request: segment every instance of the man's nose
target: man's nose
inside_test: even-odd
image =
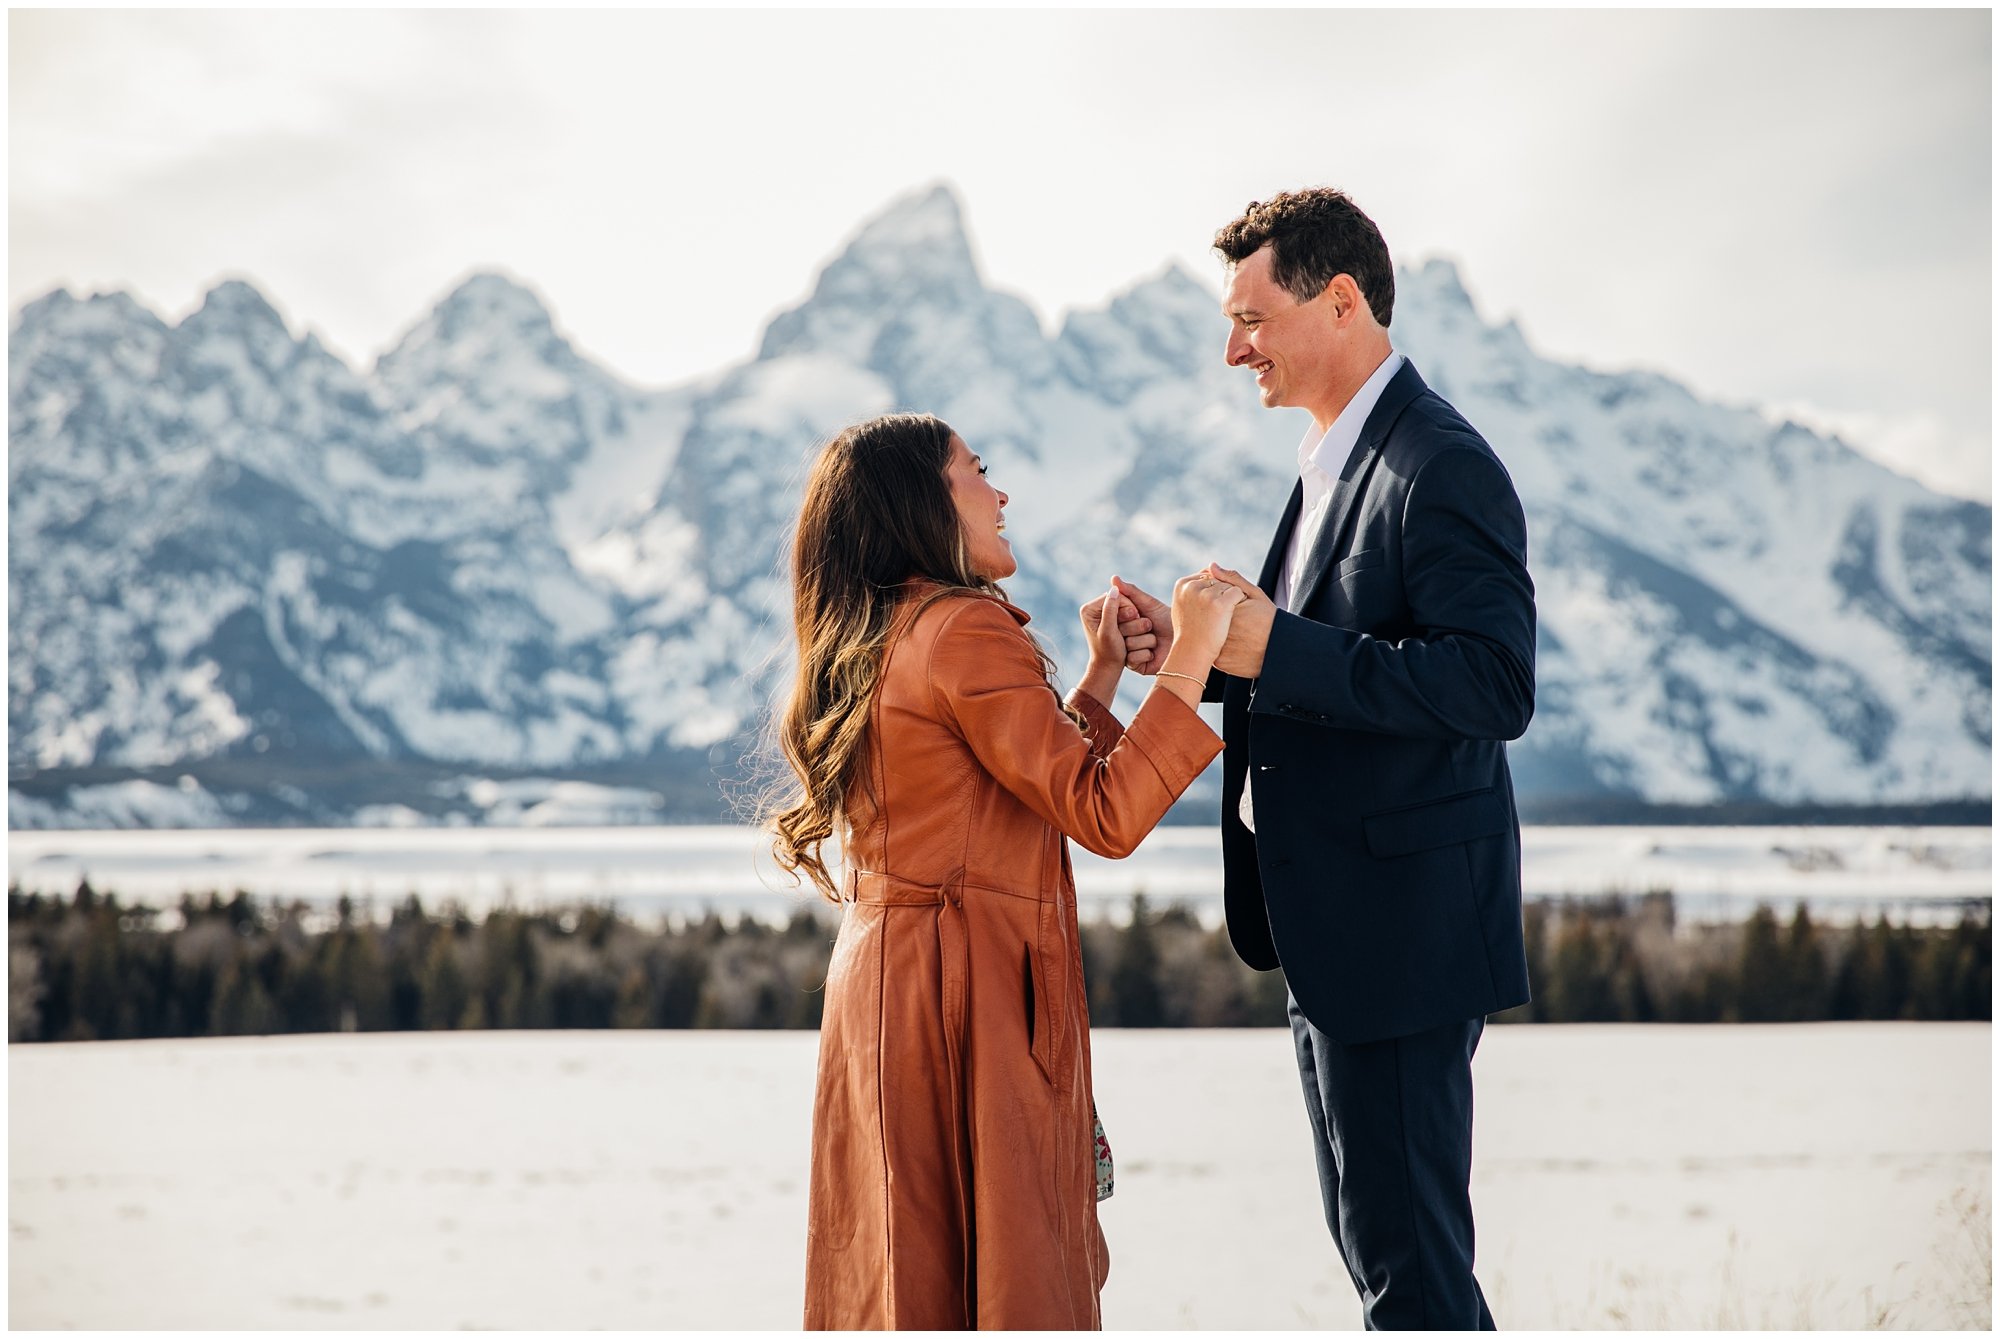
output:
[[[1236,366],[1246,360],[1250,352],[1249,340],[1241,332],[1232,330],[1226,344],[1225,355],[1226,366]]]

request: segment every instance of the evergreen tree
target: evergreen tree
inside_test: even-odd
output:
[[[1783,970],[1787,993],[1785,1017],[1787,1021],[1817,1020],[1826,1017],[1829,984],[1827,962],[1817,929],[1804,902],[1796,904],[1793,917],[1787,930],[1783,954]]]
[[[41,1003],[45,988],[42,979],[42,957],[31,944],[10,944],[8,976],[9,1043],[42,1040]]]
[[[268,1035],[277,1031],[276,1011],[254,964],[245,955],[237,954],[223,968],[217,984],[217,996],[211,1013],[214,1035],[227,1036]]]
[[[1885,910],[1863,938],[1860,948],[1861,996],[1859,1018],[1886,1020],[1904,1016],[1910,985],[1910,966],[1906,940],[1890,922]]]
[[[408,1028],[559,1027],[817,1027],[833,934],[812,909],[801,907],[781,929],[750,919],[733,926],[711,912],[698,921],[643,930],[604,904],[525,914],[508,906],[476,921],[455,903],[428,917],[413,893],[380,926],[343,897],[324,929],[301,903],[262,904],[244,894],[182,897],[177,927],[85,884],[63,899],[10,890],[10,1035],[15,1041]],[[1783,1021],[1822,1018],[1991,1018],[1991,912],[1971,908],[1952,926],[1893,925],[1886,913],[1861,926],[1824,927],[1800,904],[1783,927],[1770,907],[1740,923],[1676,928],[1670,898],[1532,902],[1524,909],[1534,1002],[1502,1018],[1543,1021]],[[1140,896],[1126,927],[1102,918],[1079,927],[1094,1021],[1100,1026],[1283,1026],[1287,1009],[1283,973],[1254,973],[1237,960],[1222,927],[1208,929],[1184,906],[1155,910]],[[1032,963],[1023,961],[1023,993],[1032,991]]]
[[[1621,1022],[1653,1022],[1658,1017],[1653,992],[1647,980],[1643,966],[1630,938],[1620,935],[1613,939],[1609,969],[1609,1002],[1611,1019]]]
[[[1776,1022],[1786,1018],[1789,1002],[1786,959],[1780,947],[1775,915],[1768,905],[1759,905],[1744,926],[1742,945],[1737,965],[1736,1019],[1748,1023]]]
[[[463,1017],[470,994],[453,935],[448,930],[433,936],[421,980],[418,1014],[419,1026],[424,1030],[446,1030],[455,1028]]]
[[[1608,954],[1592,913],[1579,909],[1566,913],[1555,933],[1551,964],[1546,1022],[1605,1022],[1615,1016],[1608,979]]]
[[[1159,1027],[1164,1022],[1159,977],[1160,959],[1150,915],[1144,894],[1134,894],[1132,905],[1131,922],[1124,935],[1119,956],[1111,976],[1110,991],[1114,1025],[1125,1027]]]
[[[659,983],[654,1012],[655,1026],[670,1028],[693,1027],[701,1011],[708,978],[708,959],[699,946],[688,942],[688,936],[682,934],[660,960]]]
[[[649,975],[643,965],[635,964],[627,970],[621,982],[614,1011],[612,1026],[621,1029],[641,1029],[651,1026],[654,1013],[654,993]]]

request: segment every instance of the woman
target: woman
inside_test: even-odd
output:
[[[896,414],[846,429],[821,452],[807,483],[793,554],[799,670],[780,734],[803,793],[773,819],[777,859],[846,905],[827,980],[814,1117],[805,1318],[807,1328],[1097,1328],[1107,1257],[1097,1218],[1088,1022],[1066,835],[1107,856],[1126,856],[1221,748],[1194,708],[1241,592],[1200,576],[1175,587],[1173,646],[1146,702],[1125,729],[1106,710],[1125,662],[1115,597],[1083,609],[1092,644],[1089,671],[1065,707],[1050,684],[1050,666],[995,583],[1016,571],[999,493],[965,443],[934,417]],[[846,874],[837,884],[821,859],[821,844],[840,828]]]

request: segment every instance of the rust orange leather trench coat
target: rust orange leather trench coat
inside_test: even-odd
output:
[[[1157,687],[1124,729],[1099,702],[1073,694],[1087,732],[1063,713],[1016,607],[987,597],[947,596],[902,619],[888,646],[847,811],[843,918],[827,980],[813,1121],[804,1325],[811,1329],[1101,1329],[1098,1295],[1109,1269],[1097,1211],[1087,1004],[1066,835],[1109,857],[1129,854],[1222,746],[1194,709]]]

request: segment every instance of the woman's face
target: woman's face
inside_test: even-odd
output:
[[[1004,508],[1009,498],[987,481],[981,461],[955,432],[950,439],[951,456],[945,472],[961,526],[971,567],[976,574],[996,582],[1014,574],[1017,569],[1010,542],[1004,537]]]

